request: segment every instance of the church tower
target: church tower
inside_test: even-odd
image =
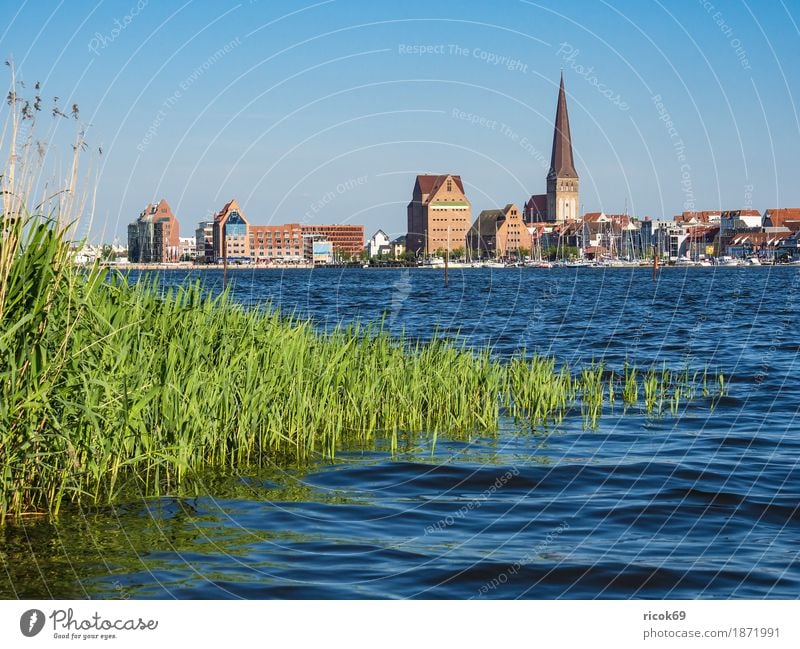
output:
[[[579,209],[578,175],[574,166],[568,114],[562,72],[557,105],[550,167],[547,177],[547,202],[548,220],[562,223],[568,220],[580,218]]]

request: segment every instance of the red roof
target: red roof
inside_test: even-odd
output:
[[[786,227],[796,232],[798,225],[793,226],[788,223],[790,222],[800,222],[800,208],[781,208],[779,209],[768,209],[765,214],[771,225],[771,227]]]
[[[422,194],[432,194],[444,183],[448,176],[452,177],[460,191],[464,194],[464,187],[460,175],[451,175],[446,174],[442,175],[417,175],[416,182],[419,187]]]
[[[693,220],[704,223],[708,223],[711,216],[720,216],[722,211],[686,211],[674,217],[674,220],[678,222],[689,222]]]
[[[539,212],[547,212],[547,194],[540,194],[538,195],[532,195],[525,204],[525,210],[531,210]]]
[[[229,210],[231,205],[235,199],[232,200],[225,204],[225,206],[214,216],[214,220],[217,221],[221,220]]]
[[[631,221],[630,215],[626,214],[613,214],[609,215],[606,215],[610,221],[623,227],[627,227]]]
[[[687,238],[691,240],[704,240],[713,239],[718,234],[720,227],[716,225],[699,225],[689,228],[688,231]]]
[[[790,237],[790,233],[776,233],[753,232],[744,234],[738,234],[731,237],[730,245],[740,245],[746,242],[749,242],[754,245],[774,245]]]

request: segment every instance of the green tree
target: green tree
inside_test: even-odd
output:
[[[578,248],[573,246],[562,246],[558,247],[551,247],[547,248],[542,251],[543,257],[552,261],[559,259],[571,258],[575,258],[579,256]]]

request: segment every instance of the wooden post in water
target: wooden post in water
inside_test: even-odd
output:
[[[658,264],[658,251],[654,249],[654,257],[653,272],[653,276],[652,278],[654,282],[657,278]]]
[[[447,288],[449,284],[449,273],[448,275],[449,267],[449,258],[450,236],[450,227],[448,224],[448,244],[445,250],[445,256],[444,279],[444,284]]]
[[[225,231],[225,227],[223,225],[222,230],[222,234],[223,244],[222,248],[223,256],[223,289],[227,288],[227,251]]]

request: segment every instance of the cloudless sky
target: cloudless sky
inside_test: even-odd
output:
[[[407,207],[416,173],[456,173],[462,176],[474,213],[545,192],[560,69],[564,72],[583,211],[628,212],[666,219],[685,209],[800,207],[800,29],[800,2],[747,0],[466,1],[244,0],[237,2],[135,0],[92,2],[0,0],[0,54],[15,61],[17,75],[29,87],[41,80],[48,103],[57,95],[62,108],[79,103],[80,121],[39,115],[53,148],[73,135],[78,124],[86,126],[85,169],[99,179],[91,224],[85,214],[83,233],[96,240],[125,239],[125,227],[149,201],[167,198],[180,222],[182,236],[192,236],[197,223],[235,196],[251,222],[260,224],[294,222],[366,224],[367,236],[380,227],[392,235],[405,233]]]

